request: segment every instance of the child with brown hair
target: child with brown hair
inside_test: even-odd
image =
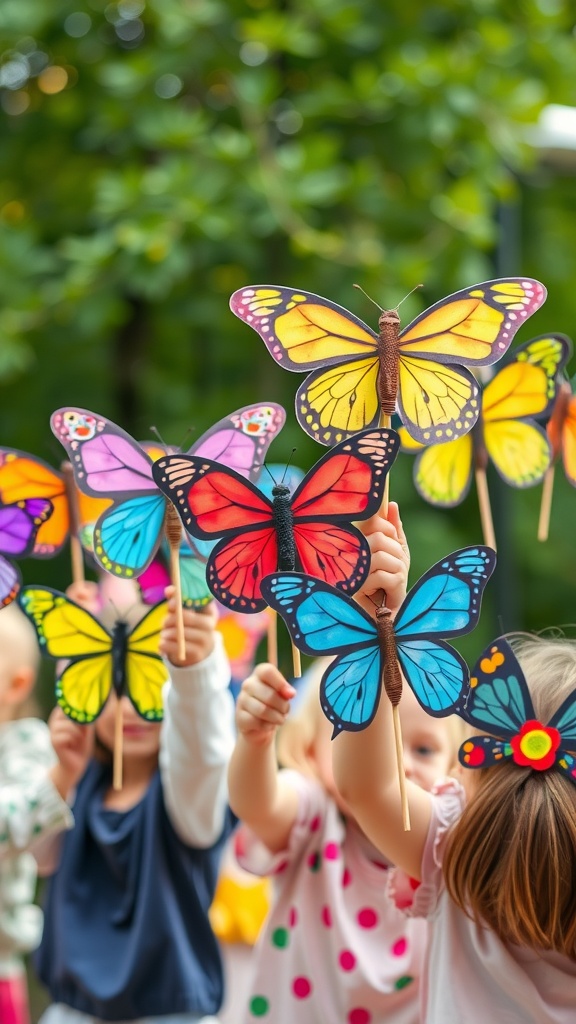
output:
[[[39,657],[34,630],[15,603],[0,610],[0,1021],[4,1024],[28,1024],[29,1015],[24,955],[38,946],[42,931],[42,913],[34,903],[36,883],[36,863],[30,851],[40,837],[54,834],[71,826],[72,816],[63,796],[63,789],[47,726],[40,720],[31,694],[36,679]]]
[[[341,733],[333,744],[334,774],[339,790],[367,835],[386,858],[421,882],[409,913],[429,920],[431,935],[423,987],[423,1024],[484,1024],[489,1020],[512,1024],[572,1024],[576,1018],[576,796],[574,751],[576,747],[576,642],[525,637],[522,641],[498,639],[484,652],[472,674],[470,690],[457,711],[472,727],[459,752],[461,783],[448,779],[429,792],[406,780],[412,830],[404,832],[398,790],[391,705],[384,697],[371,724],[361,733]],[[388,541],[375,520],[370,544],[373,551],[384,550]],[[367,592],[380,590],[383,581],[375,571],[366,583]]]
[[[238,1014],[238,1024],[260,1020],[275,1024],[325,1024],[338,1021],[344,1024],[417,1024],[419,1017],[418,987],[427,930],[424,922],[408,921],[388,895],[386,880],[392,862],[377,851],[336,789],[331,768],[331,726],[322,713],[319,698],[320,664],[315,666],[304,701],[293,719],[286,720],[295,690],[271,664],[260,665],[244,683],[237,702],[238,738],[229,769],[230,803],[242,822],[235,842],[242,864],[254,873],[271,875],[276,893],[272,909],[254,953],[254,972],[248,1006]],[[416,785],[429,789],[439,777],[445,776],[456,756],[455,734],[447,719],[429,719],[410,692],[400,705],[406,770]],[[377,555],[380,585],[386,590],[389,606],[395,613],[405,596],[408,556],[395,504],[391,506],[384,553]],[[411,901],[414,892],[409,878],[404,879],[404,898]]]
[[[46,1024],[95,1024],[100,1021],[160,1021],[164,1024],[194,1024],[218,1011],[222,998],[223,979],[219,950],[208,919],[222,847],[233,823],[227,805],[226,769],[234,738],[232,699],[228,688],[230,671],[217,630],[215,611],[184,611],[186,658],[179,662],[174,591],[168,588],[168,612],[162,631],[160,648],[171,676],[164,692],[164,721],[160,723],[141,719],[127,697],[121,697],[123,713],[123,778],[121,790],[114,789],[111,764],[118,697],[113,692],[93,725],[78,725],[57,708],[49,718],[52,737],[76,824],[57,847],[47,847],[38,856],[42,873],[51,875],[47,890],[45,934],[37,958],[38,973],[54,1001],[41,1020]]]

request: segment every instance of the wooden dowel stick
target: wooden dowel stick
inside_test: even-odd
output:
[[[277,625],[277,614],[275,610],[270,609],[270,614],[267,631],[267,660],[276,667],[278,667]]]
[[[85,578],[83,550],[78,534],[79,530],[79,515],[77,494],[72,465],[68,460],[61,463],[61,471],[63,475],[66,489],[69,517],[69,529],[72,577],[73,583],[84,582]]]
[[[301,678],[302,673],[301,666],[301,660],[300,651],[292,641],[293,678]]]
[[[115,714],[114,746],[113,757],[113,788],[118,791],[122,789],[123,775],[123,712],[121,698],[118,697]]]
[[[170,553],[170,574],[172,583],[175,589],[177,643],[179,661],[184,662],[186,658],[186,647],[184,626],[180,566],[180,547],[182,536],[182,528],[179,516],[175,507],[170,502],[167,506],[164,528],[165,535],[169,545]]]
[[[403,825],[405,831],[411,830],[409,807],[405,782],[405,775],[403,765],[403,752],[401,726],[399,712],[399,704],[393,705],[393,715],[394,731],[398,769]]]
[[[485,470],[481,468],[477,468],[475,474],[484,543],[488,546],[496,550],[496,540],[491,510],[489,494]]]
[[[554,481],[555,465],[553,462],[546,472],[543,483],[537,538],[540,542],[548,540]]]

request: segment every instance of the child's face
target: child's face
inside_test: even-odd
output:
[[[161,723],[148,722],[137,713],[129,699],[124,696],[121,700],[123,727],[122,735],[123,755],[123,760],[150,760],[158,757]],[[114,742],[116,722],[116,712],[118,701],[116,694],[112,692],[102,712],[96,721],[96,734],[101,743],[112,752],[114,748]]]
[[[449,773],[455,761],[455,737],[447,718],[435,718],[426,713],[417,701],[410,688],[405,683],[399,708],[402,733],[403,758],[406,777],[425,790],[430,790],[436,781]]]

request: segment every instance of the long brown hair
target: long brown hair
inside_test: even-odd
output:
[[[456,904],[477,923],[487,925],[502,941],[542,950],[554,950],[576,960],[576,892],[574,886],[574,870],[576,866],[576,785],[557,770],[538,771],[507,762],[477,772],[477,786],[463,814],[449,835],[443,865],[447,891]],[[537,717],[546,724],[560,704],[576,687],[576,642],[532,637],[520,641],[510,638],[528,684]]]

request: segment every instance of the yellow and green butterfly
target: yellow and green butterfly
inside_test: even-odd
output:
[[[462,502],[469,491],[473,470],[485,470],[489,459],[506,483],[517,488],[531,487],[542,480],[551,462],[551,446],[544,428],[534,421],[534,417],[545,419],[553,408],[559,385],[559,376],[569,359],[572,349],[570,340],[562,334],[541,335],[517,347],[482,391],[478,421],[471,432],[450,442],[423,447],[415,442],[404,428],[399,429],[403,451],[418,453],[414,468],[414,479],[417,490],[427,502],[442,507],[453,507]]]
[[[111,632],[90,613],[63,594],[48,587],[28,586],[22,589],[18,599],[22,609],[34,626],[42,653],[65,663],[57,666],[56,689],[57,703],[70,718],[82,724],[92,723],[101,712],[113,689],[119,697],[126,694],[139,714],[148,721],[157,722],[163,718],[162,688],[169,675],[159,652],[160,633],[167,611],[166,601],[157,604],[131,629],[125,621],[116,621]]]

